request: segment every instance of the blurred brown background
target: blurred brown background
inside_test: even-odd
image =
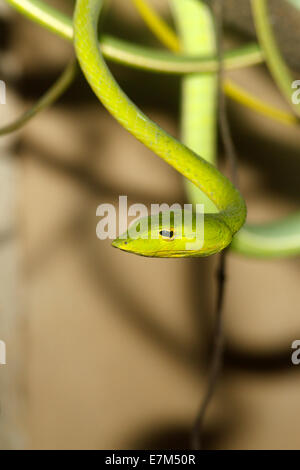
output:
[[[0,338],[8,343],[8,365],[0,369],[1,401],[0,448],[65,449],[107,449],[182,448],[188,446],[188,434],[205,388],[216,287],[215,272],[218,257],[195,260],[154,260],[127,255],[111,248],[109,241],[101,242],[96,237],[96,207],[105,201],[117,205],[119,195],[128,195],[129,203],[184,202],[182,178],[116,124],[96,99],[80,75],[71,88],[55,106],[41,114],[18,133],[0,141],[1,234],[0,259]],[[300,338],[299,291],[299,259],[263,261],[230,254],[226,299],[226,350],[223,377],[207,418],[206,448],[259,449],[300,448],[300,367],[291,366],[291,342]],[[240,185],[248,204],[250,221],[269,220],[299,208],[300,135],[297,129],[272,122],[230,102],[230,120],[240,159]],[[8,85],[7,106],[1,106],[1,123],[9,121],[38,98],[57,77],[72,53],[72,47],[14,12],[1,1],[1,75]],[[149,115],[172,133],[178,135],[180,80],[111,65],[113,72],[130,97]],[[141,43],[157,45],[128,0],[114,0],[104,29]],[[299,15],[282,0],[272,0],[272,16],[281,46],[291,66],[299,65]],[[282,109],[287,108],[263,66],[232,73],[239,84]],[[226,24],[247,39],[251,34],[248,1],[227,1]],[[71,12],[72,1],[47,2]],[[155,0],[154,4],[167,14],[167,1]]]

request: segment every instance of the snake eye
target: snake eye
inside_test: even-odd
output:
[[[161,230],[159,233],[160,235],[163,239],[172,240],[174,239],[174,232],[173,230],[167,231],[169,230]]]

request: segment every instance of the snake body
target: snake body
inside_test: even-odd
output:
[[[213,72],[208,74],[196,76],[185,75],[183,79],[182,106],[182,134],[185,143],[197,153],[201,153],[210,163],[216,164],[215,143],[216,136],[214,119],[216,112],[216,107],[214,101],[214,91],[216,86]],[[278,220],[262,224],[245,224],[233,239],[231,246],[232,250],[248,256],[259,257],[271,257],[295,255],[300,253],[300,211]],[[181,0],[171,0],[182,42],[183,51],[188,54],[206,53],[210,55],[216,55],[214,40],[215,34],[209,9],[204,3],[197,0],[185,0],[184,4]],[[192,203],[204,202],[206,207],[211,208],[200,193],[188,186],[188,196]]]
[[[214,151],[215,133],[214,122],[216,114],[214,95],[215,85],[214,74],[212,73],[197,75],[193,74],[184,76],[183,81],[182,106],[182,134],[185,144],[198,153],[202,154],[211,163],[216,163],[216,156]],[[249,256],[266,258],[273,257],[292,256],[300,253],[300,213],[298,212],[274,221],[261,224],[245,224],[232,240],[231,250]],[[175,16],[181,39],[183,50],[187,55],[200,53],[214,55],[216,51],[214,50],[215,34],[211,17],[211,13],[205,3],[198,0],[170,0]],[[204,202],[206,209],[214,210],[214,208],[209,199],[193,185],[187,184],[188,196],[192,203]],[[146,22],[162,43],[162,38],[153,28],[150,20]],[[265,52],[268,62],[270,53]],[[265,12],[264,21],[268,21]],[[139,1],[146,4],[145,0]],[[274,38],[272,42],[274,48]]]
[[[244,224],[246,216],[246,205],[238,190],[212,165],[175,139],[142,113],[120,88],[109,71],[99,48],[97,28],[103,1],[95,0],[77,0],[74,17],[74,40],[76,52],[79,62],[89,84],[102,103],[121,125],[160,157],[193,183],[207,195],[219,210],[219,214],[205,214],[204,223],[204,244],[200,243],[197,249],[197,239],[193,239],[190,235],[194,231],[193,220],[189,229],[184,230],[189,236],[172,237],[171,241],[160,235],[170,230],[169,225],[165,227],[161,218],[158,225],[152,222],[152,215],[147,220],[147,225],[139,221],[140,226],[146,226],[145,233],[141,232],[139,238],[131,238],[129,234],[124,234],[114,242],[114,246],[126,251],[145,256],[170,257],[205,256],[221,251],[231,242],[233,236]],[[196,246],[193,250],[186,250],[186,244],[195,242]]]
[[[218,66],[216,59],[199,57],[189,57],[183,54],[175,55],[168,52],[146,48],[128,43],[124,41],[107,36],[101,36],[100,44],[101,50],[106,58],[131,66],[162,73],[169,73],[184,74],[199,72],[212,72],[217,70]],[[263,224],[245,224],[234,237],[231,246],[233,250],[244,255],[265,258],[270,257],[291,256],[300,254],[300,213],[298,212],[279,220]],[[9,4],[34,21],[58,35],[69,40],[73,40],[73,29],[71,19],[41,0],[5,0]],[[224,67],[240,67],[252,65],[263,60],[265,54],[268,55],[268,51],[264,51],[259,45],[254,44],[226,53],[224,60]],[[284,116],[282,112],[279,117],[286,122],[290,122],[290,115]],[[273,111],[266,108],[263,112],[270,115],[274,115]],[[247,103],[249,97],[244,95],[243,102]],[[257,103],[253,103],[253,107],[257,108]],[[266,22],[266,11],[264,11],[265,20]]]
[[[101,35],[100,44],[103,55],[112,61],[136,68],[153,72],[171,74],[179,74],[214,71],[218,70],[218,63],[215,58],[199,56],[195,57],[187,57],[181,54],[175,55],[169,52],[133,44],[125,40],[107,35]],[[69,41],[73,41],[73,28],[71,18],[45,2],[40,0],[6,0],[6,2],[33,21],[39,24],[46,29]],[[228,52],[224,58],[224,66],[231,69],[259,64],[264,60],[262,52],[257,43],[251,43]]]
[[[196,153],[201,155],[210,163],[216,166],[217,118],[217,111],[218,81],[216,73],[212,72],[204,74],[187,74],[182,79],[181,120],[181,134],[183,142]],[[188,55],[217,56],[217,51],[213,19],[209,7],[202,2],[191,0],[186,0],[183,4],[182,0],[171,0],[170,5],[173,11],[175,20],[180,34],[181,50]],[[191,183],[185,180],[188,199],[192,204],[203,203],[206,212],[217,212],[216,207],[208,197]]]

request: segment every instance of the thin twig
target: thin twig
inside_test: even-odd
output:
[[[0,128],[0,136],[6,135],[16,131],[20,129],[29,121],[33,118],[40,112],[44,110],[57,101],[70,85],[74,79],[77,69],[77,64],[75,59],[72,59],[66,67],[60,77],[56,81],[44,94],[30,109],[26,111],[19,117],[10,123]]]
[[[191,443],[192,449],[201,450],[203,445],[203,437],[204,423],[208,407],[214,395],[219,378],[222,370],[224,346],[223,319],[223,315],[225,288],[226,272],[227,250],[224,250],[220,256],[219,266],[217,275],[218,285],[218,290],[216,306],[215,317],[213,340],[213,349],[209,371],[208,383],[206,392],[197,415],[191,436]],[[237,162],[236,153],[229,127],[227,112],[226,101],[222,86],[223,82],[223,9],[224,5],[223,0],[214,0],[212,5],[214,13],[216,27],[217,49],[219,64],[218,78],[219,110],[219,117],[220,129],[225,149],[226,156],[230,164],[230,168],[231,178],[234,184],[237,185]]]
[[[208,384],[206,392],[199,411],[195,421],[191,436],[191,447],[195,450],[201,450],[203,445],[202,439],[203,437],[204,423],[207,410],[211,400],[215,392],[216,386],[222,369],[224,345],[223,324],[223,315],[222,317],[225,289],[226,253],[224,250],[220,255],[220,260],[218,272],[218,291],[216,309],[214,329],[213,351],[209,371]]]
[[[234,185],[238,187],[237,162],[237,153],[233,141],[230,129],[227,110],[227,104],[226,97],[223,91],[224,74],[223,49],[223,22],[224,0],[213,0],[212,4],[215,17],[216,30],[217,48],[217,53],[219,61],[219,69],[218,73],[219,77],[219,85],[218,89],[219,97],[219,119],[221,135],[225,149],[225,153],[230,165],[230,171],[231,179]]]

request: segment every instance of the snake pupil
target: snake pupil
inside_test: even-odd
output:
[[[162,237],[165,238],[172,239],[174,235],[174,231],[161,230],[160,232],[159,232]]]

